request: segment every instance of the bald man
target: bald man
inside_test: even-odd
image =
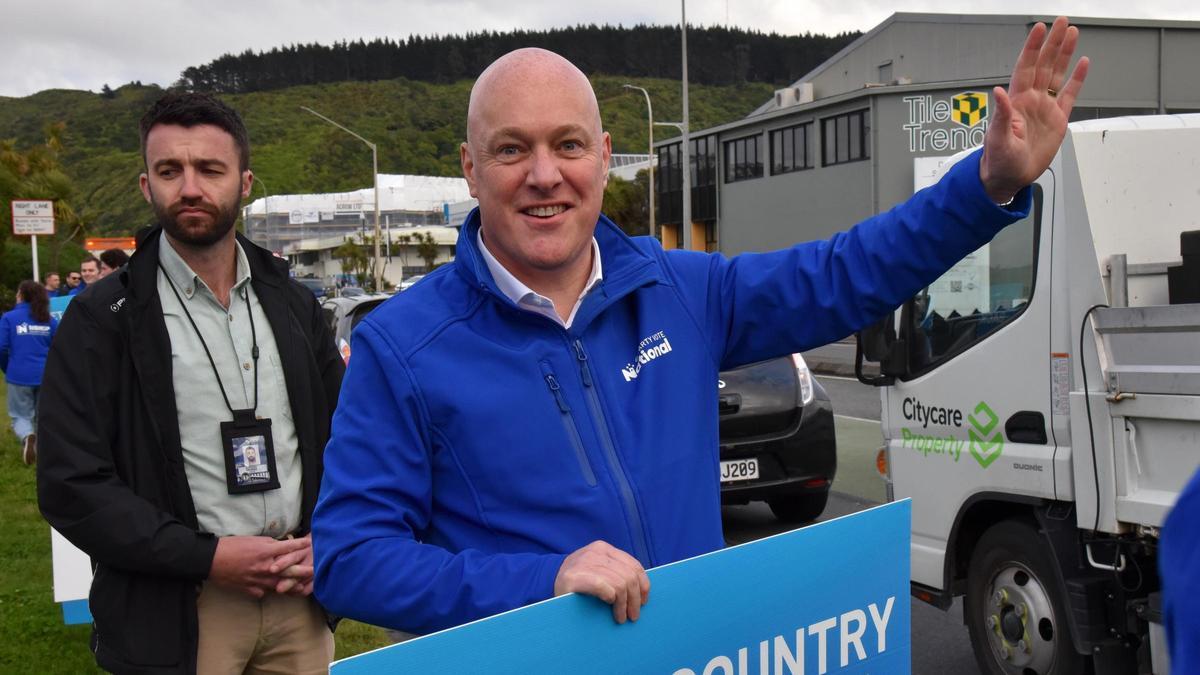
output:
[[[1066,77],[1078,33],[1061,18],[1049,32],[1040,24],[1032,30],[1007,91],[995,89],[996,110],[983,150],[958,163],[938,185],[830,240],[733,258],[663,248],[653,238],[630,238],[599,212],[612,148],[589,81],[578,69],[554,53],[528,48],[502,56],[479,76],[470,96],[467,140],[461,147],[462,170],[479,205],[461,230],[456,261],[428,275],[423,283],[387,302],[360,323],[325,459],[324,479],[313,521],[316,595],[330,612],[418,634],[433,631],[569,592],[589,594],[611,605],[615,621],[636,620],[651,591],[644,569],[722,548],[715,385],[720,370],[823,345],[878,320],[1030,209],[1030,183],[1045,170],[1065,135],[1067,118],[1087,72],[1086,58]]]

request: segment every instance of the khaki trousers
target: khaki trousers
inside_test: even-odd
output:
[[[197,599],[199,634],[197,670],[199,675],[268,674],[310,674],[327,673],[334,654],[334,638],[325,621],[325,616],[313,598],[271,593],[260,599],[206,581]]]

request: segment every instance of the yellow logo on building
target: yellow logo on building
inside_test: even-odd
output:
[[[952,103],[953,113],[952,117],[953,121],[964,126],[972,127],[978,124],[988,116],[988,95],[984,92],[965,92],[952,97]]]

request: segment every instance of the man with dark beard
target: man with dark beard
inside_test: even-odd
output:
[[[313,571],[309,524],[321,477],[321,458],[344,367],[312,293],[288,279],[286,263],[235,233],[238,206],[252,185],[246,129],[236,112],[211,96],[170,93],[155,103],[142,119],[140,129],[145,170],[139,183],[158,223],[139,234],[137,251],[123,269],[87,287],[66,312],[46,365],[39,433],[38,495],[42,513],[57,530],[91,557],[95,571],[88,603],[94,619],[92,645],[98,665],[113,672],[163,673],[326,672],[334,650],[326,615],[311,596]],[[247,442],[259,450],[248,472]]]

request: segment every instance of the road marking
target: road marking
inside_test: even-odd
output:
[[[875,419],[865,418],[850,416],[846,415],[834,414],[834,417],[843,419],[848,420],[860,422],[865,422],[873,424],[879,424],[881,420]]]

